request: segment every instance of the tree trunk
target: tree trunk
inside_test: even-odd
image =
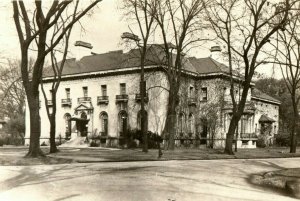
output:
[[[26,156],[24,157],[36,157],[45,156],[43,152],[41,151],[40,146],[40,130],[41,132],[40,125],[39,106],[39,97],[37,92],[37,94],[31,93],[29,97],[28,95],[28,103],[30,115],[30,141],[29,150]]]
[[[145,55],[142,55],[141,62],[141,69],[140,80],[141,80],[140,84],[140,88],[141,104],[141,128],[143,140],[143,152],[147,153],[148,151],[148,136],[146,126],[146,121],[148,118],[146,120],[145,116],[146,116],[145,111],[145,102],[146,92],[146,88],[144,80],[144,61]]]
[[[145,124],[146,123],[145,119],[146,121],[145,114],[145,110],[143,109],[141,109],[141,129],[143,136],[143,143],[144,141],[143,148],[143,152],[147,153],[148,151],[148,139],[147,132]]]
[[[168,142],[168,149],[170,150],[174,150],[175,146],[175,142],[176,126],[176,119],[177,121],[176,114],[176,107],[178,103],[178,94],[176,88],[177,87],[170,83],[170,89],[168,101],[167,112],[167,116],[164,131],[164,133],[167,133],[169,137]]]
[[[227,135],[226,136],[226,143],[224,153],[231,155],[234,155],[232,148],[232,145],[233,139],[235,132],[239,119],[237,117],[233,116],[232,121],[231,119]]]
[[[296,139],[296,131],[295,133],[296,129],[292,129],[291,136],[291,140],[290,144],[291,142],[290,149],[290,153],[296,153],[297,140]]]
[[[232,144],[233,138],[239,122],[243,113],[247,99],[248,93],[250,86],[250,82],[252,78],[252,76],[250,76],[243,84],[243,89],[240,101],[238,103],[236,106],[236,108],[233,108],[233,116],[230,122],[230,123],[227,135],[226,136],[226,142],[225,146],[224,153],[231,155],[234,155],[234,153],[232,150]]]
[[[57,89],[53,90],[55,91],[52,91],[51,97],[53,105],[52,112],[52,114],[49,113],[49,116],[48,116],[50,124],[50,153],[55,153],[59,151],[57,148],[55,140],[56,134],[56,95]],[[45,106],[48,107],[50,106]]]
[[[299,118],[298,109],[296,99],[296,91],[293,91],[292,96],[293,111],[294,115],[292,129],[291,136],[290,149],[290,153],[296,153],[297,143],[297,135],[299,131],[299,122],[298,124]]]
[[[51,116],[50,121],[50,153],[55,153],[59,151],[57,148],[55,140],[55,133],[56,135],[55,129],[56,131],[55,116],[57,116],[53,113]]]
[[[235,137],[235,152],[237,152],[237,148],[238,138],[238,126],[237,125],[236,130],[235,134],[236,132]]]

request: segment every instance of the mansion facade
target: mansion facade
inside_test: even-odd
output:
[[[86,56],[79,60],[71,59],[66,61],[63,71],[62,79],[57,94],[56,134],[64,138],[102,136],[101,146],[117,146],[120,140],[128,130],[140,129],[140,103],[141,97],[139,93],[140,79],[140,68],[138,59],[132,59],[131,52],[125,53],[121,51],[113,51],[108,53]],[[210,57],[206,58],[192,58],[186,58],[181,82],[179,104],[177,108],[177,121],[175,139],[176,146],[183,146],[188,139],[190,144],[195,140],[199,141],[200,146],[213,147],[223,147],[232,114],[232,106],[230,94],[230,81],[227,67]],[[261,92],[252,84],[248,94],[246,106],[237,131],[238,135],[238,147],[256,148],[257,135],[267,135],[271,138],[277,134],[279,118],[279,101]],[[169,85],[164,67],[154,62],[148,62],[145,67],[146,92],[145,102],[147,130],[162,135],[166,119]],[[53,103],[50,97],[51,84],[53,77],[50,71],[45,70],[43,79],[45,91],[49,93],[47,103],[40,91],[41,143],[49,143],[43,138],[49,138],[50,126],[46,110],[46,105],[50,107],[50,112]],[[236,77],[235,91],[237,100],[241,94],[240,79]],[[26,136],[29,136],[30,128],[28,106],[26,112]]]

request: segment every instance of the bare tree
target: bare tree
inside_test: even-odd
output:
[[[36,157],[44,155],[40,148],[40,141],[39,143],[41,124],[40,126],[39,105],[39,88],[46,56],[58,45],[65,36],[68,31],[73,25],[90,11],[94,7],[102,0],[97,0],[90,3],[73,17],[67,19],[64,27],[50,45],[47,45],[47,36],[51,35],[51,30],[61,18],[64,13],[67,12],[68,8],[73,6],[71,1],[53,1],[46,12],[41,1],[35,1],[34,7],[34,11],[30,12],[26,7],[23,1],[19,0],[20,1],[13,1],[14,20],[19,39],[21,54],[21,64],[20,66],[23,84],[25,89],[27,99],[30,113],[30,142],[29,151],[26,156],[29,157]],[[32,46],[36,47],[35,61],[33,67],[32,74],[29,74],[28,66],[29,60],[29,51]]]
[[[52,102],[51,106],[48,104],[48,100],[47,95],[45,91],[43,83],[43,79],[41,77],[41,87],[42,91],[45,101],[45,106],[47,114],[50,124],[50,153],[54,153],[58,151],[55,141],[56,131],[56,112],[57,108],[56,95],[60,84],[62,73],[66,60],[68,52],[69,44],[69,40],[72,30],[72,25],[65,34],[63,41],[62,39],[63,46],[62,50],[58,49],[52,49],[50,54],[52,71],[54,75],[53,76],[51,88],[51,97],[50,99]],[[71,17],[66,15],[65,19],[61,17],[59,22],[56,23],[53,28],[53,33],[50,43],[52,46],[58,34],[65,29],[66,19]],[[74,12],[71,16],[74,21],[75,15],[76,17],[79,1],[76,1]],[[62,53],[62,58],[60,62],[57,61],[57,56],[55,55]],[[52,110],[50,113],[50,106]]]
[[[232,150],[232,145],[233,139],[238,123],[242,116],[253,76],[257,67],[264,63],[264,59],[260,54],[273,35],[280,30],[284,29],[288,20],[289,16],[288,14],[293,4],[290,0],[285,0],[277,4],[273,4],[265,0],[215,0],[212,6],[207,6],[207,15],[212,29],[222,43],[225,44],[227,51],[230,81],[230,91],[233,107],[233,112],[226,138],[225,154],[234,154]],[[237,101],[234,92],[234,75],[233,71],[234,67],[233,63],[235,58],[241,58],[243,67],[243,80],[241,97]]]
[[[137,23],[139,35],[141,36],[141,39],[133,33],[125,33],[121,36],[125,39],[135,41],[137,46],[139,47],[140,59],[141,72],[140,73],[140,85],[141,107],[141,130],[143,137],[143,152],[148,152],[148,143],[146,125],[145,106],[146,88],[144,74],[144,69],[148,47],[148,42],[152,32],[154,28],[154,18],[156,11],[156,4],[157,0],[123,0],[124,6],[123,10],[126,10],[126,17],[131,18]]]
[[[0,70],[0,84],[1,100],[2,104],[0,108],[1,112],[1,114],[3,114],[9,117],[9,118],[13,118],[14,115],[19,114],[24,116],[25,98],[25,92],[24,88],[22,84],[20,69],[20,61],[16,60],[8,60],[8,62],[7,66]]]
[[[290,136],[291,136],[290,149],[290,153],[295,153],[297,145],[297,137],[300,133],[299,116],[298,106],[300,99],[300,44],[300,21],[299,4],[298,2],[296,11],[292,12],[291,19],[290,17],[289,22],[282,31],[278,32],[276,38],[272,44],[275,49],[272,53],[274,59],[274,63],[280,65],[283,77],[288,90],[289,91],[293,109],[293,114],[291,131]]]
[[[169,95],[167,109],[167,117],[164,130],[164,134],[169,136],[168,147],[169,149],[173,150],[175,145],[175,141],[174,139],[176,131],[176,108],[179,103],[179,92],[181,81],[181,76],[185,60],[184,56],[191,48],[195,47],[197,42],[203,40],[200,33],[204,27],[203,27],[201,15],[203,13],[205,6],[210,1],[202,0],[189,1],[185,0],[163,0],[157,2],[157,12],[155,17],[163,42],[162,46],[163,52],[161,53],[165,56],[163,65],[169,84]]]

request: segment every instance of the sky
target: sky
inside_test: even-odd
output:
[[[85,16],[81,22],[86,31],[82,31],[79,26],[74,27],[70,41],[70,47],[69,49],[71,57],[76,55],[75,41],[79,40],[91,43],[93,47],[92,52],[99,53],[103,53],[116,50],[123,49],[122,41],[120,37],[123,32],[128,32],[129,30],[128,26],[132,27],[132,23],[128,22],[124,17],[121,10],[118,6],[121,0],[103,0],[94,11],[93,15],[91,17]],[[8,58],[11,59],[20,59],[20,51],[18,38],[13,19],[13,13],[11,0],[0,1],[0,57],[0,63],[6,63]],[[190,56],[194,56],[199,58],[211,56],[209,50],[213,43],[209,43],[201,47],[192,50],[189,54]],[[272,75],[272,68],[264,68],[259,71],[268,75]],[[25,0],[25,3],[30,3],[33,1]],[[276,78],[279,73],[279,70],[275,75]]]
[[[73,44],[78,40],[85,41],[91,43],[94,47],[92,51],[99,53],[105,52],[113,50],[119,49],[120,37],[121,33],[128,30],[126,22],[122,21],[122,17],[119,12],[117,8],[117,0],[104,0],[98,4],[98,8],[95,9],[93,16],[89,17],[85,17],[82,21],[82,23],[85,29],[85,32],[81,31],[78,25],[74,28],[70,42],[71,45],[70,50],[71,52],[74,48]],[[1,29],[0,36],[0,52],[2,57],[15,58],[19,58],[20,52],[18,51],[19,47],[18,38],[16,30],[14,24],[13,17],[12,6],[10,1],[2,1],[0,4],[0,25]]]

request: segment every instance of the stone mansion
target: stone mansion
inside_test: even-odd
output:
[[[85,56],[79,60],[73,59],[68,59],[65,64],[61,82],[57,94],[56,133],[64,138],[75,138],[81,136],[93,136],[97,135],[103,138],[101,146],[118,145],[119,140],[128,129],[140,129],[140,103],[141,97],[139,93],[140,75],[139,59],[132,56],[136,50],[132,50],[126,53],[119,51],[112,51],[107,53]],[[183,146],[185,139],[191,140],[198,139],[201,146],[214,147],[224,147],[226,134],[232,113],[232,104],[229,90],[230,86],[228,67],[217,61],[213,57],[201,58],[190,57],[185,59],[180,92],[179,105],[177,109],[177,132],[175,136],[177,146]],[[279,101],[259,91],[253,83],[249,92],[244,112],[237,131],[238,135],[238,147],[256,148],[257,135],[267,135],[271,137],[277,134],[279,118]],[[147,118],[147,129],[161,135],[165,124],[168,99],[168,82],[164,70],[164,66],[150,60],[146,62],[145,75],[147,94],[145,98],[145,105]],[[47,104],[51,110],[52,102],[50,92],[51,82],[53,78],[51,72],[45,69],[43,78],[45,91],[49,93],[46,104],[41,91],[40,96],[41,144],[49,135],[50,126],[45,108]],[[240,94],[240,78],[235,76],[235,91],[237,99]],[[29,136],[29,112],[27,108],[26,113],[26,136]],[[213,47],[212,55],[220,48]]]

